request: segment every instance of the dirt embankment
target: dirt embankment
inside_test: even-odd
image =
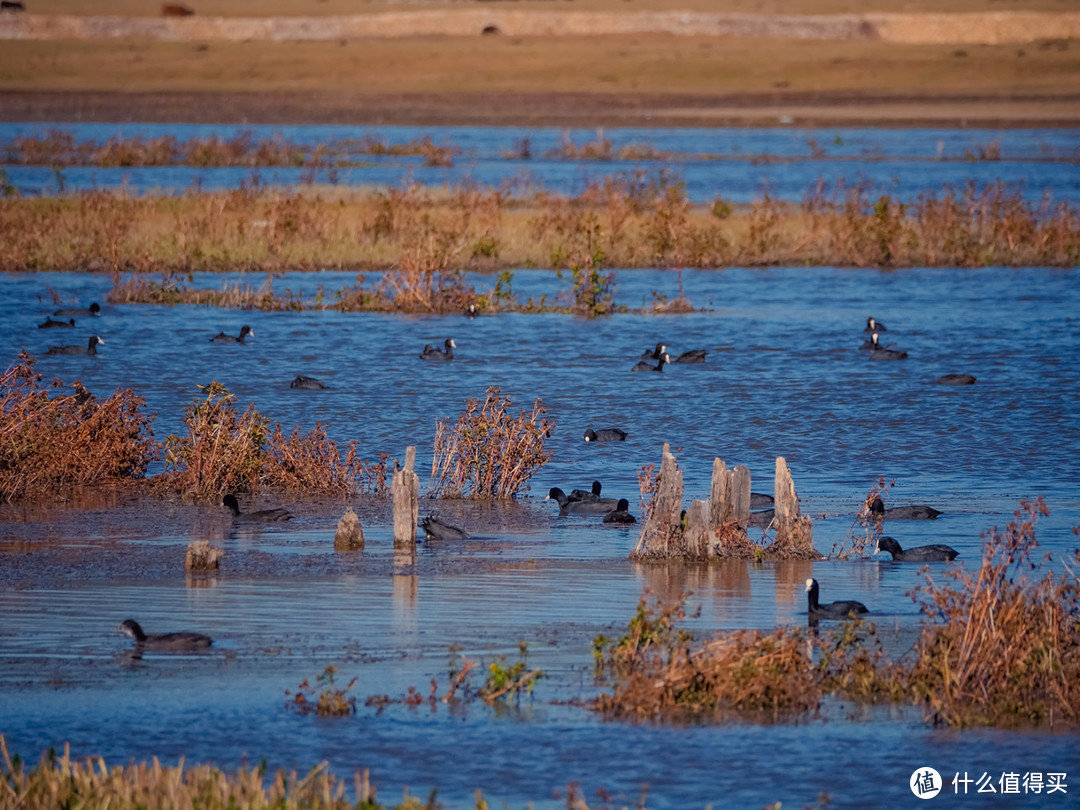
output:
[[[678,11],[620,13],[580,11],[564,12],[497,9],[458,9],[391,12],[353,16],[237,18],[211,17],[139,17],[0,14],[0,39],[65,40],[112,38],[136,38],[169,41],[289,41],[422,36],[477,36],[487,34],[518,36],[587,36],[653,33],[674,35],[827,39],[867,38],[906,44],[983,44],[1026,43],[1040,40],[1080,38],[1080,13],[1022,12],[801,15],[717,14]]]

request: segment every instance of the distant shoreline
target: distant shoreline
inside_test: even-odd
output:
[[[509,93],[505,92],[425,94],[359,93],[354,91],[149,92],[38,90],[0,90],[0,122],[204,123],[270,125],[328,124],[364,126],[401,126],[644,127],[671,128],[710,127],[780,127],[803,128],[867,127],[1028,128],[1080,128],[1080,92],[1038,97],[991,94],[904,96],[832,92],[705,95],[675,94]]]

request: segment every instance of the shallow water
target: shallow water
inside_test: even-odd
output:
[[[638,511],[637,472],[671,442],[684,472],[688,497],[706,497],[713,457],[750,467],[757,491],[770,492],[775,455],[785,455],[822,553],[847,536],[858,505],[878,475],[894,480],[891,503],[927,503],[945,512],[936,522],[886,522],[886,531],[905,546],[947,542],[969,566],[978,559],[981,531],[1008,521],[1020,498],[1044,494],[1053,513],[1039,524],[1040,542],[1057,557],[1075,546],[1078,523],[1080,290],[1075,271],[1032,269],[865,271],[782,268],[683,273],[685,293],[703,311],[681,316],[626,314],[591,322],[563,315],[410,317],[321,311],[279,313],[104,304],[109,279],[74,273],[0,276],[0,351],[10,362],[26,347],[47,379],[81,380],[100,397],[126,386],[145,396],[158,439],[181,428],[182,410],[212,378],[287,428],[325,422],[333,439],[358,441],[366,459],[416,446],[423,492],[437,417],[456,417],[467,399],[496,384],[523,408],[540,396],[554,423],[553,461],[533,478],[529,495],[508,506],[422,502],[474,536],[464,543],[422,544],[415,566],[394,561],[388,505],[356,499],[368,544],[363,554],[334,554],[331,537],[343,503],[290,501],[296,520],[275,526],[234,525],[221,508],[85,493],[54,506],[0,507],[0,733],[25,757],[69,740],[76,754],[214,762],[229,767],[266,758],[271,767],[306,768],[326,758],[340,774],[369,767],[385,801],[436,787],[447,806],[469,806],[476,787],[502,806],[561,806],[557,793],[580,781],[591,807],[599,788],[632,805],[646,788],[648,807],[803,805],[828,792],[838,807],[907,806],[911,771],[928,765],[947,775],[1038,771],[1080,774],[1075,734],[930,730],[912,709],[863,711],[831,705],[809,723],[672,728],[605,722],[563,701],[595,695],[590,652],[594,635],[621,633],[646,589],[667,600],[689,590],[702,615],[689,623],[696,632],[806,624],[805,577],[821,580],[824,600],[855,597],[869,605],[892,652],[908,649],[921,620],[908,591],[920,582],[918,567],[878,559],[704,566],[637,565],[626,560],[638,532],[558,515],[541,497],[550,486],[587,487],[594,478]],[[451,644],[485,665],[503,654],[515,659],[518,640],[528,641],[530,663],[548,673],[531,701],[506,708],[390,705],[381,712],[362,706],[353,718],[322,720],[288,712],[285,692],[334,664],[360,697],[446,689]],[[129,656],[130,641],[113,629],[128,616],[154,631],[192,628],[215,637],[207,654]],[[619,271],[616,300],[633,308],[678,288],[671,271]],[[662,374],[628,372],[640,353],[662,339],[674,349],[707,348],[705,365],[668,367]],[[186,580],[181,561],[191,539],[208,539],[226,549],[220,575]],[[68,304],[102,301],[104,313],[67,331],[34,328],[54,309],[49,287]],[[871,364],[858,348],[871,313],[889,326],[883,337],[909,352],[908,361]],[[979,806],[1068,807],[1080,785],[1066,795],[972,796]],[[354,281],[348,273],[275,277],[274,289],[332,290]],[[85,342],[92,333],[106,339],[97,357],[42,357],[47,345]],[[559,292],[553,272],[517,272],[514,284],[522,295]],[[450,336],[459,344],[453,364],[424,364],[417,352]],[[581,434],[589,427],[620,426],[631,434],[625,443],[586,445]],[[256,333],[248,345],[211,345],[209,336],[248,324]],[[322,378],[327,391],[293,391],[287,384],[298,372]],[[977,385],[954,388],[932,382],[950,371],[975,374]]]
[[[90,167],[4,166],[8,181],[23,194],[53,194],[62,189],[121,188],[134,193],[224,189],[253,184],[290,185],[309,182],[350,185],[399,186],[413,181],[429,185],[516,186],[572,195],[605,178],[642,171],[682,182],[691,201],[708,202],[719,196],[733,203],[749,203],[767,193],[775,199],[799,202],[819,182],[830,192],[839,185],[866,187],[871,198],[884,193],[905,201],[924,193],[940,193],[943,188],[1002,182],[1016,188],[1029,200],[1080,201],[1080,174],[1072,168],[1080,158],[1080,145],[1074,129],[983,130],[899,129],[606,129],[601,134],[612,143],[614,153],[625,147],[644,146],[673,155],[673,160],[566,160],[556,156],[565,137],[578,146],[596,141],[598,131],[547,128],[471,127],[224,126],[216,125],[0,123],[0,152],[17,137],[44,137],[55,130],[71,133],[77,141],[104,142],[110,138],[154,138],[170,134],[181,140],[214,135],[226,140],[250,131],[255,141],[276,138],[310,147],[370,138],[386,144],[403,144],[429,137],[435,144],[461,149],[450,167],[424,167],[423,157],[353,155],[354,167],[312,171],[286,168]],[[532,157],[521,160],[519,144],[528,139]],[[978,159],[989,151],[996,159]]]

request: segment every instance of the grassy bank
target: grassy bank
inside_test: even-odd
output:
[[[456,312],[472,303],[489,310],[538,309],[541,302],[516,300],[512,287],[513,268],[550,268],[573,275],[569,305],[589,314],[604,314],[614,280],[603,268],[769,266],[1073,266],[1080,263],[1080,208],[1070,203],[1026,202],[1018,189],[998,184],[943,190],[908,201],[871,195],[859,187],[809,188],[802,203],[786,203],[766,196],[749,205],[735,206],[718,197],[709,204],[691,204],[681,186],[644,172],[605,179],[575,197],[468,187],[441,191],[418,186],[384,191],[247,189],[218,193],[189,193],[179,197],[90,192],[53,198],[0,198],[0,240],[5,246],[3,270],[97,271],[117,274],[112,302],[190,303],[272,309],[334,306],[343,310]],[[252,289],[196,290],[187,287],[184,274],[200,271],[291,271],[323,268],[355,269],[361,273],[356,286],[322,294],[315,302]],[[503,271],[490,290],[477,292],[464,283],[464,271]],[[138,275],[123,280],[125,272],[166,274],[161,282]],[[363,272],[386,271],[369,283]]]

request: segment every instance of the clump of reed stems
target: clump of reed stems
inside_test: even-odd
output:
[[[49,388],[42,385],[42,375],[34,370],[35,359],[24,352],[0,377],[0,496],[9,501],[34,496],[68,486],[105,485],[142,477],[159,452],[151,431],[152,417],[140,412],[145,400],[128,389],[120,390],[104,400],[95,399],[77,380],[72,384],[75,394],[55,393],[65,385],[56,379]]]
[[[853,520],[852,525],[842,541],[835,543],[829,556],[836,559],[845,560],[853,556],[865,556],[868,548],[872,550],[883,533],[883,520],[880,515],[875,516],[872,510],[872,505],[882,494],[895,485],[894,481],[886,483],[885,477],[878,477],[870,488]]]
[[[375,464],[365,467],[355,442],[349,442],[343,459],[337,443],[327,438],[326,426],[321,423],[304,435],[296,427],[288,437],[277,423],[271,430],[269,421],[250,404],[241,414],[236,407],[236,397],[217,381],[199,387],[203,393],[185,412],[186,436],[171,434],[165,441],[165,473],[158,479],[160,485],[197,499],[214,499],[230,492],[253,492],[265,487],[281,490],[336,495],[354,494],[366,490],[377,495],[386,495],[386,454]]]
[[[1041,497],[1024,503],[1003,531],[996,528],[984,534],[982,563],[977,569],[949,568],[939,583],[926,571],[926,583],[912,593],[927,614],[941,622],[926,626],[915,648],[914,660],[907,674],[913,690],[935,722],[951,726],[1057,724],[1078,725],[1080,716],[1080,554],[1073,552],[1062,575],[1049,571],[1036,581],[1028,579],[1036,546],[1035,526],[1039,517],[1050,513]]]
[[[376,800],[376,790],[367,771],[356,771],[351,782],[333,775],[324,761],[301,777],[295,771],[268,773],[263,765],[228,773],[206,764],[187,766],[182,762],[175,767],[163,766],[157,761],[108,766],[103,758],[72,759],[68,743],[59,757],[51,750],[43,755],[37,767],[29,768],[18,755],[10,756],[4,738],[0,735],[0,767],[4,771],[0,779],[0,801],[5,807],[49,810],[76,807],[92,810],[135,810],[148,807],[197,807],[207,810],[230,810],[237,807],[261,810],[289,807],[298,810],[385,810]],[[402,810],[422,810],[428,805],[408,796],[398,807]]]
[[[466,408],[453,425],[445,418],[437,420],[429,495],[446,498],[506,499],[514,498],[527,487],[528,479],[551,459],[552,453],[543,446],[555,424],[542,417],[545,411],[538,398],[530,411],[522,411],[515,417],[510,413],[511,402],[496,385],[488,388],[482,401],[471,398],[467,401]]]

